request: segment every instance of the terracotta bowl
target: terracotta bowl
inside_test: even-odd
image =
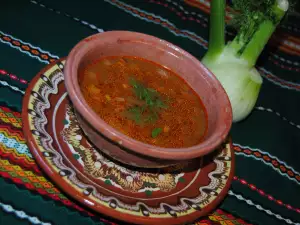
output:
[[[213,151],[222,143],[227,136],[231,127],[232,121],[232,111],[228,96],[215,76],[195,58],[187,52],[176,46],[170,43],[152,36],[134,32],[122,31],[111,31],[93,35],[79,42],[71,51],[67,58],[64,71],[65,81],[65,85],[69,96],[82,129],[93,144],[103,153],[120,162],[133,166],[147,168],[155,168],[164,167],[184,162],[196,158],[200,157]],[[208,131],[202,143],[188,148],[163,148],[143,143],[135,140],[123,134],[110,126],[97,115],[88,105],[82,95],[80,89],[78,82],[78,71],[94,60],[104,56],[120,56],[118,55],[138,56],[158,63],[172,70],[182,77],[195,91],[200,96],[207,111],[208,117]]]

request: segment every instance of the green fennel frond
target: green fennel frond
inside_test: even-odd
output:
[[[273,9],[278,4],[278,0],[233,0],[233,12],[231,12],[232,18],[229,24],[239,31],[237,35],[235,40],[243,42],[245,47],[259,28],[262,23],[266,21],[270,21],[275,27],[282,20],[282,16],[278,15],[278,10]],[[241,54],[245,50],[242,47],[238,53]],[[293,0],[289,0],[289,2],[293,2]],[[291,7],[288,9],[291,10]]]
[[[230,21],[230,25],[236,28],[239,32],[237,38],[241,38],[246,42],[251,39],[261,23],[264,21],[269,20],[273,22],[273,24],[277,24],[278,22],[277,18],[274,12],[273,7],[276,0],[233,0],[233,6],[234,12],[232,12],[232,20]]]

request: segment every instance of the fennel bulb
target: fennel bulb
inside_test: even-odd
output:
[[[275,30],[276,27],[288,9],[289,4],[287,0],[236,0],[233,2],[235,7],[244,14],[238,16],[236,23],[240,23],[240,28],[238,33],[232,42],[228,42],[225,46],[225,0],[212,0],[211,5],[210,24],[209,43],[209,47],[207,52],[201,61],[219,80],[226,92],[230,100],[233,113],[233,122],[237,122],[246,118],[252,111],[258,98],[263,81],[259,73],[254,66],[258,58],[264,47]]]

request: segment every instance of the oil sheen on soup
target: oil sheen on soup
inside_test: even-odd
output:
[[[101,58],[89,64],[80,72],[79,79],[79,83],[83,96],[90,107],[109,125],[126,135],[136,140],[149,144],[161,147],[170,148],[177,148],[190,147],[199,144],[203,138],[207,129],[207,118],[205,109],[199,97],[183,79],[173,72],[160,65],[142,58],[126,56],[115,56]]]

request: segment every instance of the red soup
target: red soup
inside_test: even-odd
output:
[[[173,72],[160,65],[142,58],[126,56],[114,56],[101,58],[83,68],[79,76],[79,83],[83,96],[90,107],[107,123],[114,128],[126,135],[136,140],[149,144],[167,148],[179,148],[188,147],[199,144],[203,138],[207,129],[207,118],[205,109],[199,97],[183,79]]]

